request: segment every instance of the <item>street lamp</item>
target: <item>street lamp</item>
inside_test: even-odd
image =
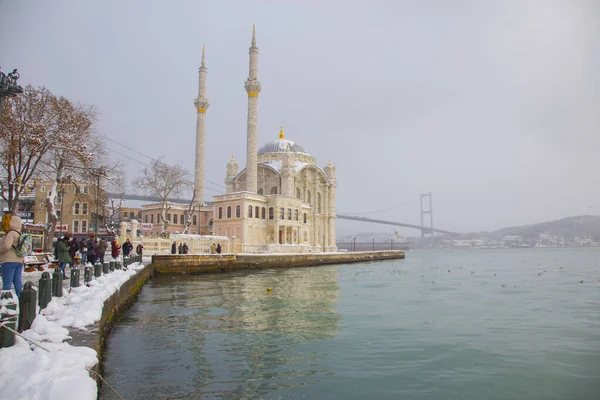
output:
[[[95,196],[96,208],[95,217],[94,232],[94,236],[97,237],[98,227],[99,202],[100,179],[100,177],[105,175],[104,169],[102,168],[97,168],[95,171],[94,175],[95,175],[97,179],[97,183]]]
[[[3,108],[4,98],[7,97],[14,97],[19,94],[23,93],[23,88],[16,83],[20,76],[15,68],[14,70],[7,75],[0,70],[0,116]]]
[[[375,251],[375,239],[376,238],[372,237],[372,250]]]

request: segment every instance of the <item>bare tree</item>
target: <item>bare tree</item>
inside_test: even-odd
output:
[[[160,220],[156,222],[163,224],[162,232],[165,233],[170,222],[167,218],[167,214],[171,207],[169,205],[169,199],[182,194],[186,188],[192,184],[190,178],[190,173],[183,168],[180,162],[172,166],[163,162],[164,156],[162,156],[157,159],[152,161],[149,166],[144,168],[140,176],[134,180],[133,184],[147,194],[157,198],[161,203]]]
[[[188,234],[191,225],[192,219],[193,214],[197,205],[199,205],[195,202],[196,196],[196,191],[194,188],[192,199],[189,204],[187,209],[184,213],[185,218],[184,229],[183,234]]]
[[[107,208],[106,213],[107,217],[105,221],[105,228],[109,234],[116,235],[115,226],[120,220],[120,215],[126,189],[126,184],[124,171],[120,168],[115,168],[111,171],[107,179],[107,183],[106,190],[118,196],[116,197],[109,197],[107,203]]]
[[[13,214],[17,208],[20,196],[27,186],[29,182],[36,178],[41,161],[58,140],[60,123],[55,104],[58,99],[46,88],[28,85],[22,95],[6,100],[0,115],[0,173],[3,175],[0,180],[0,196],[7,201],[9,212]]]
[[[57,116],[56,141],[43,157],[40,170],[42,176],[53,181],[53,186],[46,201],[46,208],[48,215],[48,221],[46,225],[44,249],[50,249],[59,218],[56,207],[56,196],[65,190],[64,184],[75,185],[75,193],[85,201],[97,201],[98,196],[96,191],[96,199],[92,198],[89,193],[77,189],[76,181],[90,182],[89,173],[94,167],[96,161],[102,153],[102,147],[98,137],[94,135],[93,126],[96,116],[94,108],[78,104],[74,104],[63,96],[53,102],[54,112]]]

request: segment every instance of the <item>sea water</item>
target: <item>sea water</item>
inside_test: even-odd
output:
[[[404,260],[194,276],[160,276],[145,286],[138,301],[112,331],[104,354],[105,378],[125,399],[529,399],[600,399],[600,249],[568,249],[522,249],[434,251],[410,251]],[[100,399],[118,398],[104,385]]]

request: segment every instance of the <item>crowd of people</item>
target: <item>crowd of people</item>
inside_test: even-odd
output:
[[[98,239],[93,233],[87,239],[82,237],[79,241],[66,235],[59,239],[54,245],[54,258],[58,261],[60,270],[62,271],[63,277],[67,278],[65,271],[68,264],[72,267],[89,263],[93,265],[97,262],[104,263],[106,253],[109,245],[103,238]],[[110,243],[111,255],[114,259],[119,258],[121,248],[124,255],[129,255],[130,250],[126,253],[126,249],[132,246],[130,242],[128,247],[129,238],[121,247],[116,237]]]

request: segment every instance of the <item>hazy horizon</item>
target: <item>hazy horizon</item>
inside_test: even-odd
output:
[[[148,1],[0,1],[0,37],[4,38],[0,60],[3,72],[18,67],[22,84],[44,85],[55,93],[99,108],[97,132],[109,139],[106,143],[114,158],[126,162],[130,181],[149,159],[117,145],[115,141],[154,158],[164,154],[168,162],[180,161],[193,172],[196,114],[193,101],[196,96],[201,52],[205,44],[208,71],[207,96],[211,103],[207,113],[206,194],[208,198],[223,191],[225,166],[233,153],[241,168],[245,165],[247,95],[243,87],[247,74],[252,23],[256,24],[259,53],[259,146],[277,138],[281,124],[288,139],[298,142],[323,166],[330,157],[338,172],[337,213],[370,213],[363,216],[420,224],[419,194],[433,192],[434,226],[448,230],[469,232],[535,223],[578,215],[600,215],[600,189],[595,183],[599,164],[595,155],[600,145],[600,1],[501,1],[480,3],[471,1],[369,2],[338,1],[320,2],[227,1],[217,2],[180,1],[175,3]],[[338,220],[339,231],[390,231],[394,228]],[[417,235],[416,231],[401,231],[406,235]]]

